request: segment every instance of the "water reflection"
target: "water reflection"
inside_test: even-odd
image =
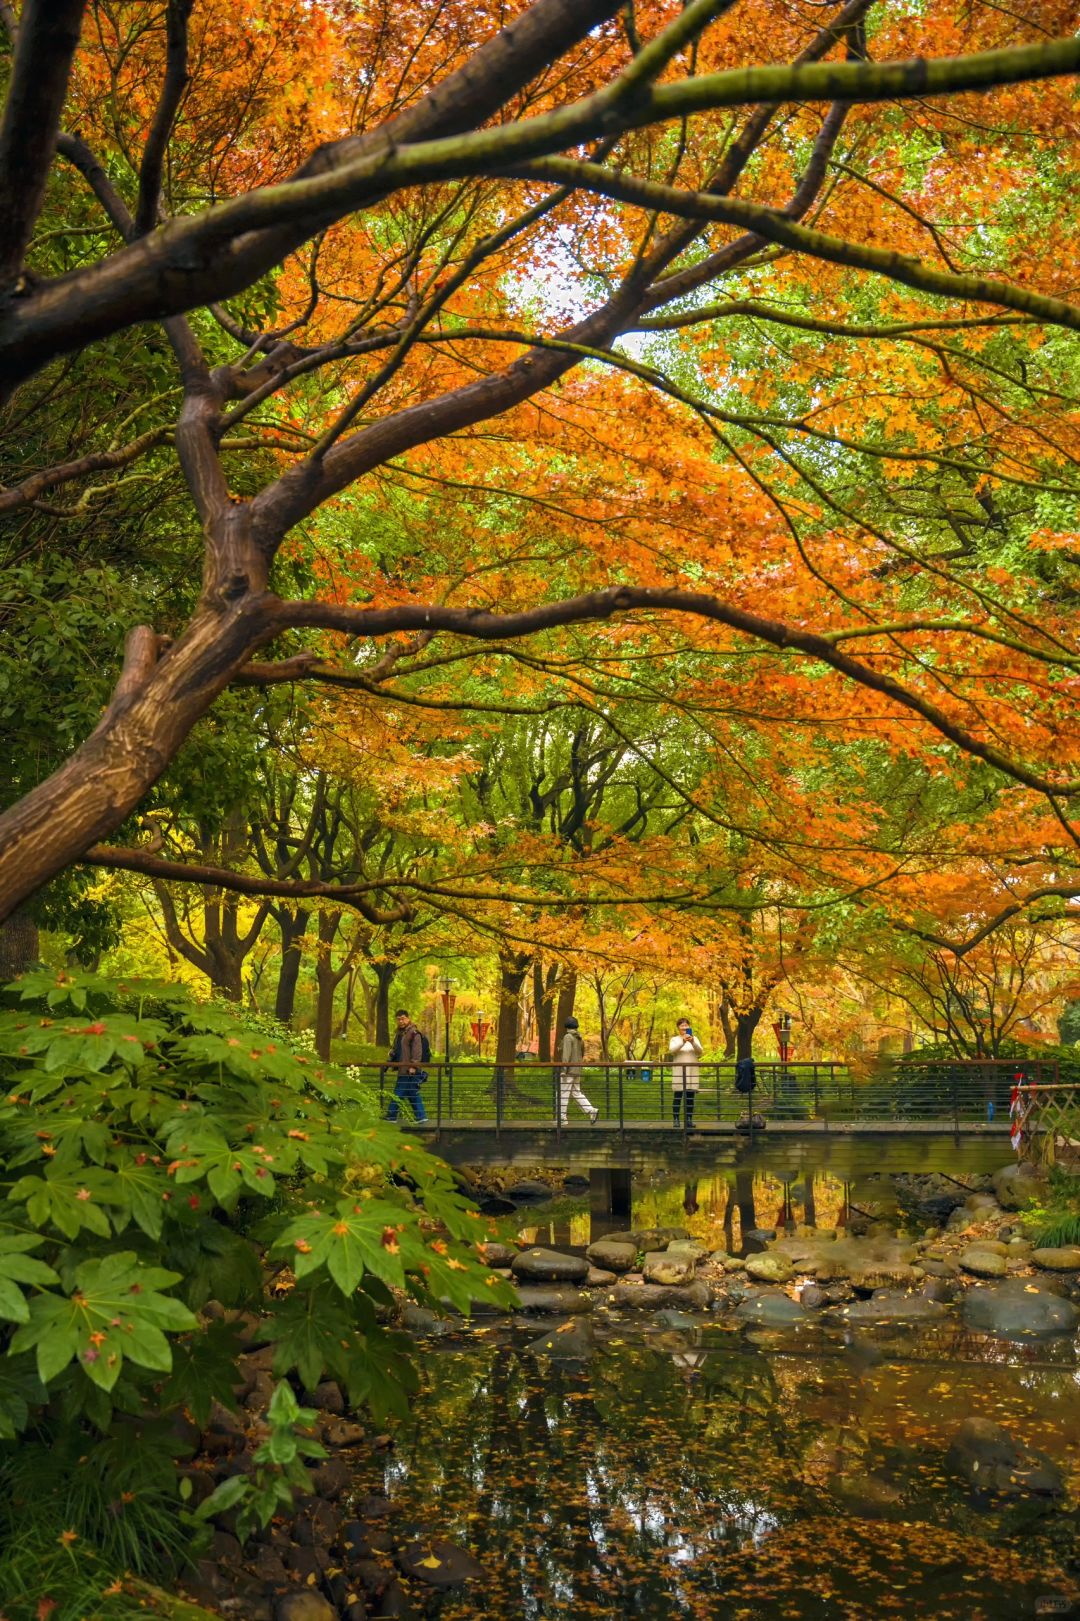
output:
[[[604,1234],[629,1227],[682,1226],[714,1248],[721,1246],[737,1251],[742,1245],[744,1234],[756,1228],[778,1228],[799,1223],[842,1228],[848,1221],[852,1202],[861,1209],[848,1182],[830,1172],[786,1174],[746,1165],[687,1180],[685,1175],[655,1182],[643,1177],[634,1179],[630,1216],[610,1216],[591,1206],[587,1195],[557,1198],[553,1203],[521,1212],[514,1226],[525,1242],[560,1248],[583,1248]],[[865,1195],[874,1212],[894,1205],[886,1189],[875,1188],[873,1196]]]
[[[877,1359],[854,1365],[840,1336],[756,1345],[721,1327],[681,1334],[616,1323],[587,1368],[536,1359],[524,1348],[532,1330],[491,1329],[467,1348],[428,1356],[425,1389],[386,1466],[382,1484],[419,1523],[466,1542],[490,1574],[482,1588],[445,1599],[440,1615],[451,1621],[582,1616],[824,1618],[895,1613],[964,1618],[1033,1614],[1036,1595],[1077,1591],[1067,1566],[1077,1531],[1068,1511],[1032,1502],[989,1510],[976,1508],[945,1468],[945,1449],[962,1416],[982,1412],[1055,1459],[1068,1475],[1073,1502],[1080,1483],[1080,1393],[1072,1345],[1026,1353],[952,1329],[882,1342]]]

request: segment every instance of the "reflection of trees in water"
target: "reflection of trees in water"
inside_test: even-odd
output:
[[[387,1483],[419,1520],[469,1544],[491,1575],[483,1589],[447,1598],[439,1612],[444,1621],[540,1621],[572,1614],[653,1618],[719,1614],[735,1570],[750,1584],[766,1577],[746,1551],[760,1541],[762,1560],[811,1521],[821,1531],[821,1572],[844,1568],[844,1527],[858,1527],[825,1489],[838,1471],[874,1472],[898,1483],[905,1495],[904,1517],[964,1538],[978,1559],[985,1540],[1008,1532],[1004,1521],[978,1519],[944,1468],[944,1447],[961,1418],[972,1411],[990,1416],[1068,1465],[1069,1438],[1080,1426],[1080,1393],[1071,1366],[1055,1367],[1051,1348],[1003,1346],[951,1325],[906,1342],[906,1360],[887,1334],[878,1341],[886,1359],[854,1373],[839,1344],[808,1354],[774,1344],[764,1351],[740,1338],[717,1346],[711,1332],[649,1334],[651,1343],[611,1344],[584,1370],[535,1358],[502,1343],[456,1355],[431,1351],[429,1383],[387,1469]],[[1046,1532],[1041,1524],[1025,1545],[1034,1561]],[[702,1355],[691,1382],[675,1359]]]
[[[796,1512],[799,1489],[793,1462],[812,1432],[778,1402],[777,1386],[766,1359],[754,1353],[705,1357],[700,1377],[690,1388],[671,1357],[637,1346],[607,1352],[584,1373],[500,1347],[462,1357],[437,1357],[430,1367],[432,1391],[421,1400],[410,1462],[399,1459],[391,1469],[396,1489],[446,1534],[463,1534],[494,1580],[482,1597],[450,1601],[445,1617],[542,1617],[566,1611],[648,1617],[693,1614],[704,1596],[719,1592],[724,1553]]]

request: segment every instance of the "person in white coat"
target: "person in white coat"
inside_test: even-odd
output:
[[[696,1094],[700,1084],[700,1074],[698,1064],[703,1052],[702,1044],[694,1034],[689,1020],[682,1018],[677,1021],[677,1034],[669,1041],[669,1055],[672,1066],[672,1091],[673,1123],[677,1128],[680,1124],[680,1111],[685,1096],[685,1121],[687,1129],[693,1129],[693,1117]]]
[[[562,1069],[560,1075],[560,1120],[562,1125],[567,1125],[569,1101],[573,1098],[594,1124],[600,1111],[590,1103],[580,1086],[580,1076],[585,1050],[577,1019],[571,1016],[565,1022],[561,1048]]]

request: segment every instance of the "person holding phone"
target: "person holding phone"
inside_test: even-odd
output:
[[[694,1034],[689,1019],[682,1018],[677,1021],[677,1034],[669,1041],[669,1054],[672,1065],[672,1092],[673,1124],[678,1128],[680,1124],[680,1111],[685,1097],[685,1123],[688,1130],[694,1129],[693,1118],[695,1100],[700,1081],[698,1062],[703,1052],[702,1044]]]

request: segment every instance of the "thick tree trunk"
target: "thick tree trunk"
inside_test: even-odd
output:
[[[156,662],[157,637],[145,626],[129,635],[124,669],[105,714],[95,731],[59,769],[0,816],[0,922],[11,915],[19,904],[120,825],[167,768],[193,728],[253,652],[273,635],[275,629],[260,593],[264,581],[254,577],[256,563],[264,577],[266,561],[251,549],[242,546],[243,564],[235,551],[222,547],[222,568],[233,567],[228,581],[222,581],[221,607],[205,599],[184,633]],[[235,601],[224,596],[226,585]]]
[[[210,980],[212,988],[225,999],[238,1003],[243,1000],[243,967],[244,957],[224,950],[212,950],[210,954],[211,966]]]
[[[317,990],[315,1032],[315,1047],[317,1055],[324,1061],[330,1061],[333,1033],[334,1000],[337,987],[347,970],[346,965],[336,971],[333,964],[332,949],[341,919],[340,911],[328,912],[320,909],[318,916],[318,949],[316,959],[316,982]]]
[[[558,967],[554,964],[544,970],[542,960],[539,956],[533,963],[533,976],[537,1037],[538,1060],[549,1063],[552,1059],[552,1034],[554,1018],[553,996],[558,977]]]
[[[726,1060],[734,1058],[736,1054],[737,1036],[736,1028],[731,1017],[731,1004],[725,992],[718,1005],[717,1012],[724,1039],[724,1048],[723,1055]]]
[[[398,964],[395,960],[383,959],[373,964],[377,984],[376,991],[375,1018],[375,1044],[380,1047],[390,1048],[392,1039],[390,1025],[390,1009],[391,987],[396,976]]]
[[[496,1051],[496,1063],[500,1065],[512,1065],[516,1059],[520,993],[529,968],[530,958],[519,952],[500,957],[500,980]]]
[[[299,941],[306,932],[310,916],[308,912],[279,910],[274,914],[280,928],[282,939],[282,955],[275,997],[275,1019],[286,1025],[291,1025],[295,1011],[295,1001],[302,961],[302,954]]]
[[[735,1055],[737,1060],[751,1057],[754,1034],[762,1016],[763,1007],[756,1007],[747,1012],[738,1014],[736,1024],[736,1040]]]
[[[28,914],[19,911],[0,924],[0,984],[7,982],[28,969],[39,960],[39,933],[37,925]]]
[[[557,1050],[560,1043],[566,1019],[573,1016],[577,985],[577,974],[575,969],[568,966],[560,977],[555,1020],[554,1042]]]

